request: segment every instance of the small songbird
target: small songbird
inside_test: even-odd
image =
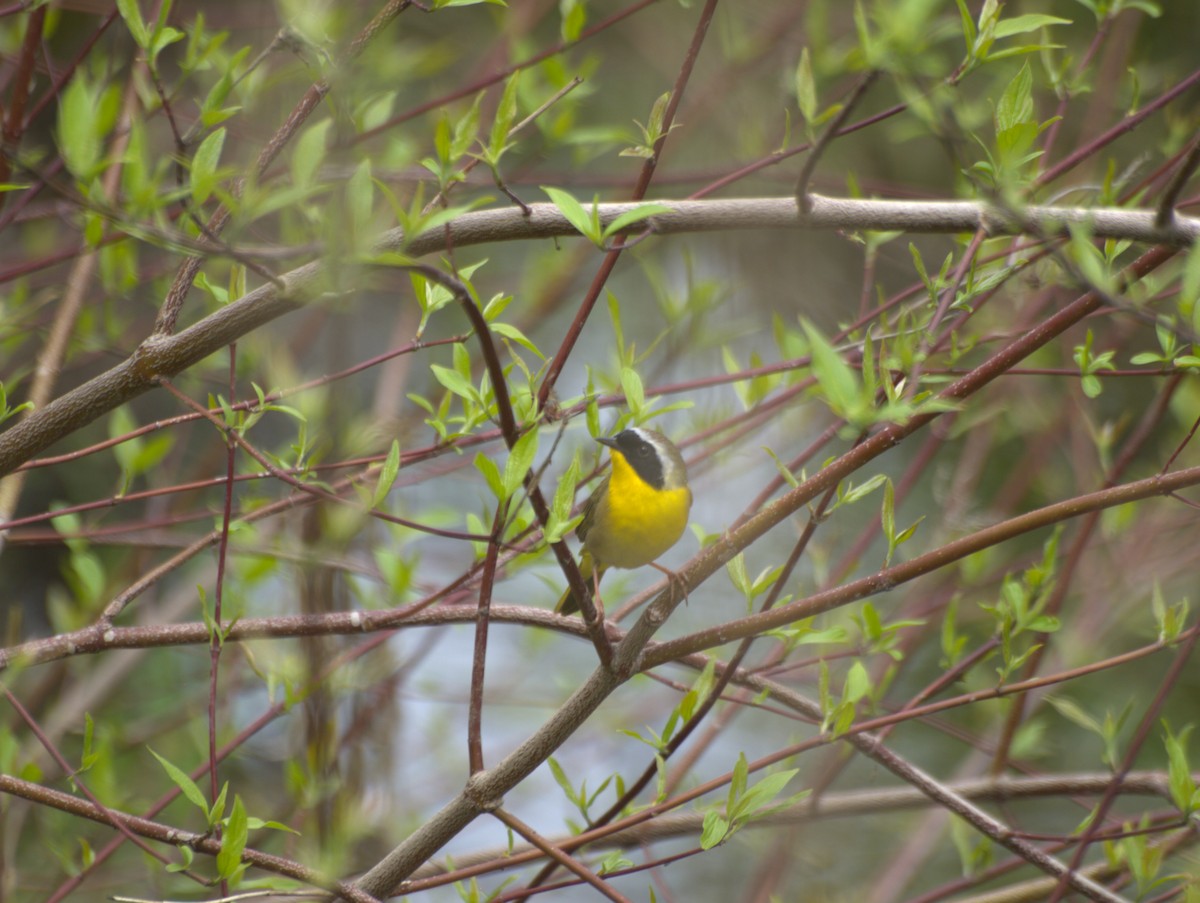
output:
[[[676,446],[661,433],[650,428],[629,428],[612,438],[597,438],[598,442],[610,448],[612,469],[584,505],[583,518],[576,531],[583,544],[580,566],[581,577],[597,587],[604,572],[611,567],[629,569],[651,564],[678,541],[687,525],[692,499],[683,458]],[[570,614],[580,609],[579,601],[569,588],[556,605],[556,613]]]

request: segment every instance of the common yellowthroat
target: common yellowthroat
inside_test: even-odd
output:
[[[661,432],[647,428],[630,428],[611,438],[597,438],[598,442],[610,448],[612,469],[583,506],[583,518],[576,531],[583,544],[580,566],[581,577],[597,586],[604,572],[611,567],[629,569],[651,564],[679,540],[687,524],[692,498],[687,482],[686,467],[680,452]],[[580,609],[580,603],[569,588],[554,609],[559,613],[570,614]]]

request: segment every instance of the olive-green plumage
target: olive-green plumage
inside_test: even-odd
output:
[[[613,470],[599,485],[584,505],[583,518],[575,533],[584,544],[579,567],[585,582],[596,585],[609,567],[634,568],[651,563],[676,543],[686,527],[692,499],[687,483],[686,466],[678,449],[661,432],[646,428],[626,429],[614,438],[601,438],[596,440],[610,448]],[[556,607],[557,613],[569,614],[579,610],[579,602],[568,588]]]

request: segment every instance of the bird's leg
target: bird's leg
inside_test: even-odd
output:
[[[666,575],[671,585],[676,586],[683,596],[685,604],[689,601],[688,588],[687,584],[678,573],[655,562],[650,562],[651,566]]]
[[[597,617],[598,621],[603,622],[604,618],[604,609],[601,597],[599,592],[600,568],[595,568],[592,575],[593,589],[593,603],[597,613]]]

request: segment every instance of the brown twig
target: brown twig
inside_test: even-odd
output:
[[[1175,206],[1179,196],[1188,181],[1200,165],[1200,135],[1193,140],[1190,149],[1169,182],[1160,199],[1154,223],[1161,228],[1168,227],[1175,217]]]
[[[655,141],[651,156],[643,163],[631,195],[631,201],[638,202],[645,198],[659,160],[671,131],[681,101],[715,12],[717,0],[708,0],[699,14],[694,32],[662,117],[661,133]],[[538,397],[539,407],[544,408],[549,402],[560,375],[586,324],[622,252],[624,243],[623,236],[615,236],[611,249],[607,251],[602,262],[577,310],[575,317],[563,337],[539,388]],[[577,596],[586,605],[586,596]]]
[[[878,75],[878,70],[870,70],[863,76],[851,91],[845,103],[814,144],[800,171],[794,192],[798,207],[804,214],[810,211],[809,185],[818,163],[834,137],[838,135],[849,116]]]

